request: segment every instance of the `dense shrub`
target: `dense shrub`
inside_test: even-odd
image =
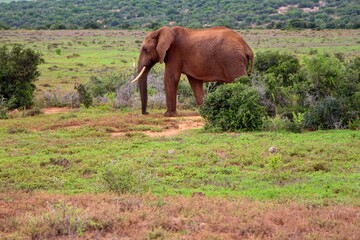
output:
[[[255,68],[256,72],[252,76],[251,82],[257,90],[261,89],[261,94],[263,103],[266,103],[267,112],[272,116],[276,114],[283,114],[291,116],[292,112],[297,112],[299,111],[297,103],[299,91],[299,86],[303,85],[303,80],[299,74],[301,67],[299,61],[296,56],[285,53],[266,51],[268,52],[260,52],[256,54]]]
[[[343,100],[332,97],[327,97],[317,102],[306,114],[305,117],[305,127],[316,130],[317,129],[337,129],[345,127],[345,124],[347,124],[346,117],[346,113],[344,104]]]
[[[213,92],[208,94],[205,99],[203,104],[200,109],[201,114],[208,122],[206,127],[216,129],[223,131],[246,131],[259,130],[262,124],[262,119],[266,114],[263,106],[260,105],[260,96],[254,89],[240,82],[235,82],[237,83],[223,85],[219,87]]]
[[[328,55],[322,54],[318,54],[311,57],[304,57],[304,64],[303,73],[309,84],[309,93],[315,97],[315,99],[322,99],[328,96],[332,95],[337,96],[342,95],[341,89],[346,85],[344,80],[345,74],[345,68],[341,61],[339,61],[336,57],[332,57]]]
[[[266,110],[269,116],[275,116],[277,113],[284,122],[286,130],[296,132],[300,132],[302,124],[296,122],[296,116],[304,116],[305,127],[316,129],[346,128],[351,121],[360,115],[360,57],[348,61],[339,53],[333,56],[315,53],[313,55],[305,57],[301,66],[296,58],[288,54],[282,54],[275,52],[266,52],[256,54],[256,62],[255,66],[257,71],[251,77],[251,85],[260,93],[262,105],[266,106]],[[266,120],[268,123],[266,128],[271,129],[272,121]]]
[[[41,54],[23,46],[18,44],[16,44],[9,46],[7,45],[0,47],[0,96],[8,100],[9,108],[29,107],[33,105],[33,93],[35,89],[34,81],[39,77],[38,65],[44,62],[41,56]]]
[[[276,82],[267,83],[273,87],[280,86],[292,86],[294,82],[293,81],[294,75],[296,75],[300,69],[299,61],[296,56],[289,54],[270,51],[260,52],[256,54],[256,60],[254,66],[256,70],[269,74],[269,73],[273,73],[274,77],[276,78]]]

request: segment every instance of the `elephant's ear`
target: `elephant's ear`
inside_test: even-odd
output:
[[[165,59],[166,53],[170,46],[173,41],[174,41],[175,37],[175,33],[171,28],[167,27],[163,27],[156,31],[157,33],[158,31],[157,38],[157,45],[156,50],[159,55],[159,62],[162,63],[163,63],[164,59]]]

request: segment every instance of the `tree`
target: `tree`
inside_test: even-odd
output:
[[[35,84],[33,83],[39,76],[38,65],[44,62],[44,61],[40,53],[34,51],[19,44],[10,45],[6,45],[0,48],[0,98],[6,99],[9,105],[9,108],[30,107],[33,103],[33,93],[35,89]]]

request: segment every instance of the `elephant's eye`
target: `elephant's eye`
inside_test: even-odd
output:
[[[145,47],[143,47],[143,52],[149,53],[147,52],[149,52],[147,48]]]

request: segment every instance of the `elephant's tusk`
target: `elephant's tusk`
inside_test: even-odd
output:
[[[142,75],[144,72],[146,68],[145,66],[144,66],[141,71],[135,79],[130,82],[133,83],[139,80],[139,79]]]

